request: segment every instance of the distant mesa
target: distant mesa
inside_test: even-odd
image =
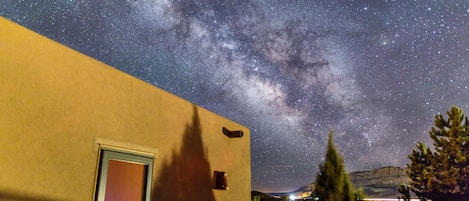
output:
[[[381,198],[396,198],[400,195],[398,191],[399,185],[403,182],[408,183],[408,177],[404,168],[388,166],[375,169],[368,171],[358,171],[349,173],[350,180],[354,185],[355,187],[359,187],[363,188],[364,192],[368,197]],[[314,188],[314,183],[312,183],[302,187],[295,191],[288,193],[300,197],[298,196],[310,195]],[[270,198],[266,195],[265,199],[261,196],[261,201],[275,200],[279,200],[272,196]],[[268,195],[268,194],[257,192],[261,194]]]
[[[392,198],[397,198],[397,196],[401,196],[397,190],[402,182],[408,183],[408,177],[405,169],[398,167],[382,167],[369,171],[365,171],[353,172],[349,174],[351,182],[357,187],[362,187],[365,193],[369,197]]]

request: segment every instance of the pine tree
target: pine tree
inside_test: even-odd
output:
[[[404,183],[401,183],[398,189],[398,192],[403,195],[401,196],[400,197],[399,195],[398,200],[403,199],[403,201],[410,201],[411,196],[410,194],[410,190],[409,186]]]
[[[253,196],[252,197],[252,201],[260,201],[261,200],[261,196],[257,195]]]
[[[407,173],[409,177],[410,181],[410,185],[409,185],[413,192],[415,192],[417,196],[422,197],[427,197],[428,192],[431,192],[430,185],[431,179],[433,174],[433,170],[434,169],[430,168],[431,164],[431,150],[424,143],[420,142],[416,145],[417,149],[413,149],[411,154],[409,156],[411,163],[407,165],[408,167]]]
[[[447,113],[449,119],[445,119],[441,114],[435,116],[435,126],[431,128],[430,136],[434,143],[434,152],[423,143],[419,142],[417,145],[417,150],[414,148],[409,156],[411,162],[408,166],[408,175],[410,179],[410,188],[420,197],[424,197],[436,201],[456,201],[469,200],[469,122],[460,108],[453,107]]]
[[[348,176],[345,172],[343,161],[336,149],[333,143],[333,133],[330,131],[327,150],[326,155],[325,162],[319,166],[319,172],[316,178],[315,185],[315,194],[320,200],[335,201],[352,201],[354,192],[353,187],[350,182]]]
[[[366,196],[363,190],[363,188],[359,187],[361,188],[356,189],[354,193],[354,200],[357,201],[363,201]]]
[[[290,199],[289,195],[282,195],[281,197],[281,201],[289,201]]]
[[[345,173],[345,170],[344,172],[344,177],[342,183],[343,181],[343,198],[340,200],[345,201],[350,201],[354,200],[354,195],[355,193],[352,184],[350,182],[348,174]]]

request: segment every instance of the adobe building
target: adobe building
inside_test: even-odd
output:
[[[66,200],[81,201],[108,200],[195,201],[237,201],[250,200],[250,140],[249,129],[142,81],[0,17],[0,200]]]

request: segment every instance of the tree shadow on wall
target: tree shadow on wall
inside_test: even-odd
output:
[[[153,185],[152,200],[157,201],[216,201],[213,192],[213,184],[211,171],[209,162],[206,157],[204,147],[202,140],[202,132],[199,118],[196,106],[194,106],[194,112],[192,125],[186,125],[182,146],[179,153],[173,150],[171,163],[165,160],[162,168],[158,175],[157,182]]]

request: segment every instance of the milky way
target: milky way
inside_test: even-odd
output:
[[[435,114],[445,112],[455,105],[469,111],[469,1],[366,0],[344,1],[335,0],[259,1],[244,0],[222,1],[121,0],[109,1],[81,0],[44,1],[7,0],[0,3],[0,15],[141,79],[249,127],[251,131],[251,143],[252,189],[264,191],[289,191],[314,181],[318,166],[323,159],[328,132],[332,130],[335,135],[335,143],[343,156],[348,171],[364,170],[384,166],[406,166],[408,154],[417,141],[430,142],[428,135]]]

